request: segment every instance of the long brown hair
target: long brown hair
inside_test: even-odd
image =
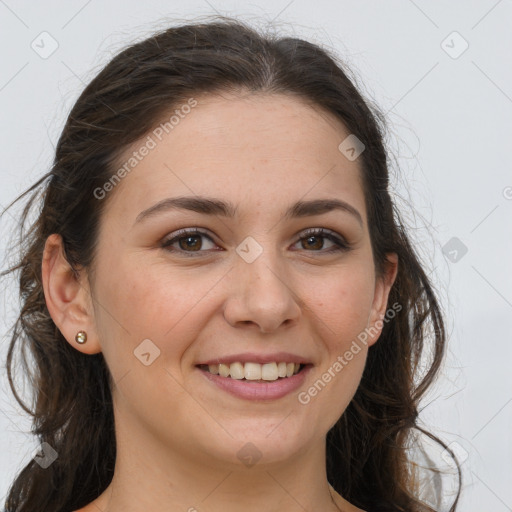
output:
[[[388,189],[388,155],[383,142],[386,124],[382,113],[362,97],[348,76],[349,72],[331,51],[297,38],[263,34],[233,18],[219,17],[169,28],[127,48],[114,57],[86,87],[71,110],[59,140],[51,170],[9,205],[32,193],[22,213],[20,225],[24,226],[41,193],[43,203],[35,221],[21,235],[19,261],[1,274],[18,271],[22,308],[13,329],[7,360],[7,371],[12,392],[25,411],[33,417],[33,433],[56,450],[58,458],[45,470],[32,459],[19,474],[10,488],[6,503],[6,512],[38,512],[46,510],[67,512],[81,508],[99,496],[112,480],[116,455],[111,376],[102,354],[85,355],[68,345],[47,311],[41,280],[41,261],[46,238],[54,232],[62,236],[66,256],[74,269],[93,266],[99,221],[108,198],[99,201],[93,192],[113,177],[116,159],[125,148],[153,129],[165,113],[197,94],[241,89],[298,96],[336,116],[366,146],[359,158],[376,272],[382,273],[387,253],[398,253],[398,275],[389,295],[389,303],[402,305],[393,320],[385,323],[379,341],[370,348],[359,388],[343,415],[327,434],[327,473],[330,484],[346,499],[367,511],[430,511],[435,510],[420,500],[417,478],[407,452],[414,430],[420,430],[453,454],[440,439],[417,425],[419,402],[439,372],[446,341],[443,314],[434,289],[412,245]],[[14,354],[18,344],[25,374],[32,378],[33,407],[25,405],[14,386]],[[427,370],[419,365],[424,352],[431,354]],[[459,490],[451,510],[455,511],[460,491],[461,473],[458,464]],[[33,357],[32,367],[26,359],[26,351]]]

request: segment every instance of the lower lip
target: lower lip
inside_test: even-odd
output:
[[[227,392],[237,397],[248,400],[263,401],[275,400],[283,397],[297,390],[303,383],[309,371],[313,366],[307,365],[298,373],[290,377],[285,378],[281,378],[275,381],[263,382],[255,382],[244,380],[239,380],[212,374],[208,371],[197,368],[199,372],[205,376],[208,380]]]

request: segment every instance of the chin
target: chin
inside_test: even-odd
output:
[[[251,467],[256,465],[280,463],[288,460],[307,448],[307,446],[313,444],[314,440],[304,438],[304,430],[297,426],[291,428],[284,416],[280,421],[262,421],[244,422],[235,426],[226,424],[222,425],[232,437],[224,436],[220,439],[206,441],[204,451],[208,453],[213,457],[239,469],[241,465]],[[231,466],[231,470],[236,469]]]

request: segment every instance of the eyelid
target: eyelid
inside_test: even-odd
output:
[[[348,243],[344,237],[336,232],[327,228],[319,227],[314,228],[307,228],[299,233],[299,240],[309,235],[318,235],[327,237],[327,235],[331,235],[336,238],[341,242]]]
[[[176,238],[187,235],[195,233],[200,233],[211,238],[209,231],[203,228],[196,227],[181,228],[165,236],[163,240],[164,242],[173,240]]]

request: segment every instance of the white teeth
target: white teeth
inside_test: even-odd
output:
[[[281,378],[286,377],[287,364],[285,362],[282,362],[278,363],[278,378],[279,376]]]
[[[244,365],[240,362],[234,362],[229,365],[225,364],[211,364],[207,366],[209,372],[215,375],[219,375],[222,377],[230,377],[239,380],[243,379],[257,381],[261,380],[268,381],[274,381],[280,378],[290,377],[298,372],[300,368],[300,363],[273,362],[262,364],[247,361]]]
[[[277,363],[273,362],[274,363],[268,363],[261,365],[261,377],[263,380],[270,381],[274,381],[278,379],[278,374]]]
[[[220,364],[218,365],[212,365],[214,366],[218,366],[218,371],[220,376],[225,377],[229,377],[230,373],[230,366],[224,364]]]
[[[258,380],[262,379],[262,365],[255,363],[245,363],[244,368],[244,375],[246,380]]]
[[[230,374],[231,378],[232,378],[240,380],[244,378],[245,376],[244,365],[243,365],[239,362],[235,362],[230,365]]]

